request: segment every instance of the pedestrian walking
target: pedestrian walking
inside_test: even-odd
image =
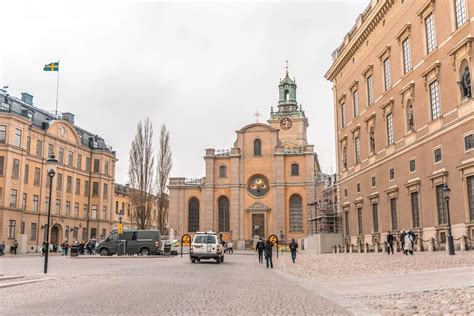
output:
[[[257,243],[256,246],[256,250],[258,253],[258,257],[259,263],[263,263],[263,254],[265,247],[265,245],[261,238]]]
[[[406,255],[411,254],[409,255],[413,255],[413,250],[414,238],[412,233],[411,235],[411,230],[409,230],[409,232],[405,234],[404,241],[404,254]]]
[[[232,241],[229,241],[227,244],[228,250],[228,254],[233,254],[233,245]]]
[[[3,240],[2,243],[0,245],[0,256],[3,256],[5,252],[5,243]]]
[[[47,247],[48,247],[46,242],[45,240],[42,244],[41,249],[41,257],[43,257],[44,256],[46,251],[47,251]]]
[[[291,252],[292,262],[295,263],[296,258],[296,254],[298,246],[298,245],[294,238],[293,238],[289,246]]]
[[[405,251],[405,238],[406,234],[405,230],[402,230],[400,234],[400,238],[401,246],[403,253],[406,254]]]
[[[15,240],[13,245],[11,247],[11,254],[12,254],[16,255],[17,253],[18,244],[17,240]]]
[[[273,245],[271,241],[269,240],[267,240],[265,244],[265,250],[264,248],[266,263],[267,270],[269,267],[273,269],[272,254],[272,249]]]
[[[394,240],[394,236],[392,235],[390,231],[388,231],[387,238],[386,243],[387,241],[387,254],[393,253],[391,254],[393,255],[394,253],[393,244]]]

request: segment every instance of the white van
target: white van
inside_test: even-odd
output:
[[[214,259],[219,264],[224,262],[224,248],[221,240],[218,234],[214,232],[197,232],[194,237],[190,249],[190,259],[192,263],[198,262],[202,259]]]

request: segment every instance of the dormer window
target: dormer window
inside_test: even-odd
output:
[[[261,140],[259,139],[255,139],[254,142],[254,156],[261,156]]]

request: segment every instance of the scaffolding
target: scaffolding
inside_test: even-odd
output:
[[[341,230],[341,221],[340,212],[337,201],[337,190],[336,175],[329,175],[321,173],[317,175],[316,180],[315,201],[308,204],[309,213],[310,215],[308,219],[309,234],[338,234]]]

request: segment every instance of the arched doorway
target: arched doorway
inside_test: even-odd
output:
[[[53,225],[51,229],[51,236],[50,241],[51,243],[55,243],[59,244],[60,242],[60,234],[61,230],[59,226],[57,225]]]

